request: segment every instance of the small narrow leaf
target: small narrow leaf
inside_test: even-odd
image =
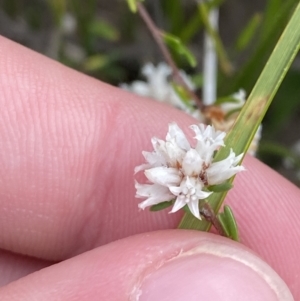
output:
[[[159,211],[167,208],[173,205],[174,201],[172,200],[170,201],[168,201],[157,204],[150,207],[150,211]]]
[[[229,206],[227,205],[225,205],[224,208],[224,214],[226,215],[227,223],[229,230],[230,236],[233,240],[238,241],[239,241],[239,239],[237,223],[234,216],[233,212]]]
[[[189,93],[185,90],[185,88],[177,84],[173,83],[172,82],[172,86],[174,90],[180,99],[185,105],[191,109],[194,109],[190,102],[190,97]]]
[[[224,0],[209,0],[211,1],[207,2],[207,9],[210,10],[218,7],[223,3],[226,1]]]
[[[184,44],[190,41],[200,30],[203,25],[199,17],[198,12],[197,12],[187,20],[185,25],[178,34],[178,35]]]
[[[230,207],[227,205],[224,206],[224,210],[223,212],[218,214],[217,217],[222,226],[223,229],[227,236],[232,239],[236,241],[239,241],[239,238],[237,224],[232,211]]]
[[[67,1],[65,0],[48,0],[48,3],[50,7],[52,10],[55,22],[58,27],[59,25],[60,27],[62,18],[66,11],[67,5]]]
[[[191,67],[195,67],[197,64],[196,58],[195,57],[181,41],[180,38],[177,37],[168,33],[163,32],[162,35],[166,44],[175,52],[185,57],[188,62],[191,66]]]
[[[286,147],[280,144],[273,141],[262,141],[259,146],[259,155],[263,157],[263,159],[265,155],[267,157],[274,156],[278,157],[282,159],[287,159],[289,163],[290,161],[291,168],[295,168],[300,169],[300,155],[292,149]]]
[[[246,26],[242,31],[237,40],[236,45],[237,50],[241,51],[248,47],[252,39],[253,39],[258,28],[261,23],[262,19],[262,15],[258,13],[251,18],[251,19]]]
[[[98,37],[106,39],[110,41],[114,41],[118,40],[119,36],[119,33],[117,29],[112,25],[106,21],[102,20],[94,20],[90,22],[89,29],[90,33]]]
[[[196,88],[201,88],[203,85],[203,75],[200,73],[198,73],[192,76],[192,82],[195,84]]]
[[[138,12],[137,11],[137,7],[136,0],[127,0],[127,3],[131,12],[134,13]]]
[[[213,192],[222,192],[230,190],[233,186],[231,183],[227,182],[223,183],[222,184],[209,186],[208,189],[209,190]]]
[[[218,98],[217,99],[215,103],[215,105],[219,105],[225,103],[238,103],[239,101],[239,100],[231,96],[227,96]]]
[[[223,213],[219,213],[217,216],[219,222],[226,236],[226,237],[230,238],[230,234],[226,223],[226,218]]]
[[[85,61],[83,65],[84,70],[90,72],[96,71],[101,69],[108,64],[110,60],[108,55],[96,54],[95,55],[89,56]]]

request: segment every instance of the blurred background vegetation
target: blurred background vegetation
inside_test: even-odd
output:
[[[0,34],[63,63],[73,68],[114,85],[135,80],[140,77],[140,68],[147,62],[157,63],[163,61],[163,57],[139,15],[130,12],[125,0],[84,0],[0,0]],[[289,18],[299,0],[212,0],[210,7],[220,7],[220,36],[234,70],[229,76],[220,70],[218,82],[218,96],[228,95],[244,88],[248,95]],[[263,132],[258,157],[298,185],[300,184],[300,60],[299,54],[275,98],[263,122]],[[196,68],[192,68],[178,55],[174,56],[176,63],[189,74],[196,75],[201,78],[204,22],[197,8],[197,0],[144,0],[145,7],[158,27],[180,38],[196,57],[198,62]],[[289,164],[283,164],[283,158],[290,157]],[[298,153],[292,149],[299,140]]]

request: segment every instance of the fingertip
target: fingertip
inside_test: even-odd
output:
[[[0,37],[1,51],[0,63],[3,71],[0,75],[0,86],[3,96],[0,100],[1,106],[7,108],[1,113],[0,124],[0,140],[1,192],[0,225],[6,230],[1,232],[0,247],[11,251],[52,260],[59,260],[87,250],[99,245],[140,231],[151,230],[154,220],[157,225],[155,229],[164,228],[170,223],[165,219],[148,216],[146,221],[145,216],[134,214],[139,211],[134,200],[133,171],[142,149],[146,149],[151,137],[165,132],[168,123],[176,117],[186,121],[190,118],[173,108],[144,99],[86,76],[7,39]]]
[[[187,300],[191,301],[195,300],[220,301],[228,301],[237,300],[250,301],[254,300],[258,301],[293,300],[293,298],[287,287],[274,271],[258,258],[252,254],[235,246],[221,245],[212,241],[208,241],[201,246],[192,249],[187,252],[183,252],[176,257],[171,259],[149,275],[146,276],[139,290],[139,301],[162,300],[172,300],[176,301]]]
[[[292,296],[287,287],[275,272],[250,251],[241,245],[227,239],[211,234],[194,231],[176,230],[155,232],[131,237],[110,244],[78,256],[28,276],[5,287],[0,290],[0,296],[1,300],[19,300],[21,295],[23,301],[36,300],[50,301],[59,300],[69,301],[78,300],[84,301],[103,300],[162,300],[222,300],[293,300]]]

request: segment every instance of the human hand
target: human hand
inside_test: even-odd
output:
[[[141,150],[151,149],[150,140],[152,136],[164,137],[169,122],[175,121],[183,127],[195,122],[188,116],[176,110],[149,100],[145,100],[80,74],[5,39],[0,38],[0,89],[1,93],[0,132],[0,228],[0,248],[14,253],[3,252],[0,260],[2,284],[24,277],[0,289],[0,300],[65,300],[200,300],[277,300],[264,279],[240,262],[254,261],[243,246],[218,236],[194,231],[173,230],[157,231],[163,229],[172,229],[177,226],[181,217],[181,213],[168,215],[167,211],[155,213],[137,210],[138,201],[134,197],[133,168],[142,162]],[[300,245],[299,230],[300,222],[296,215],[300,209],[298,189],[255,159],[249,157],[244,161],[247,171],[238,175],[227,199],[236,216],[242,242],[265,260],[287,283],[296,300],[300,300],[300,288],[297,277],[300,267],[298,252]],[[261,261],[253,265],[276,281]],[[227,253],[235,255],[236,261],[223,256]],[[24,276],[42,267],[47,267],[36,273]],[[182,293],[187,299],[179,298]]]

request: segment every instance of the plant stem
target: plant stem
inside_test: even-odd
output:
[[[221,224],[217,218],[215,213],[214,211],[209,204],[205,200],[203,204],[203,205],[200,206],[200,214],[203,215],[204,218],[213,225],[220,235],[223,236],[227,237],[227,236],[224,231]]]
[[[195,101],[198,107],[202,112],[204,108],[205,108],[202,102],[197,96],[187,85],[183,79],[180,73],[178,68],[173,60],[169,51],[164,43],[160,30],[158,29],[154,23],[146,10],[141,2],[137,2],[137,4],[138,12],[144,21],[148,28],[154,39],[161,51],[168,65],[171,67],[172,71],[172,76],[175,83],[177,83],[183,87],[188,93],[191,98]]]

